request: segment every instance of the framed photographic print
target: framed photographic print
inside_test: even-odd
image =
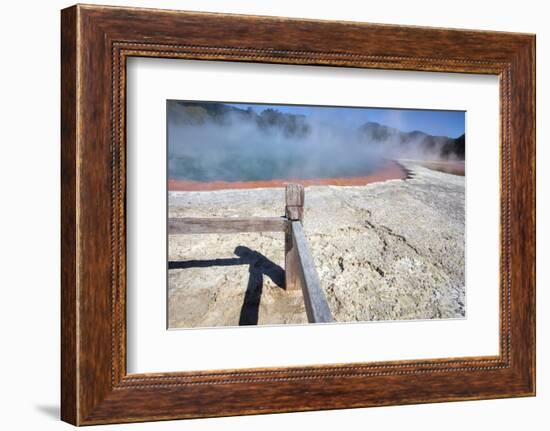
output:
[[[528,396],[535,395],[535,39],[534,35],[157,10],[79,5],[62,10],[62,329],[62,420],[79,425]]]

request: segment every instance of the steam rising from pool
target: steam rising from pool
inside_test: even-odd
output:
[[[220,181],[261,181],[270,180],[356,177],[370,175],[388,159],[404,158],[430,160],[453,159],[460,158],[460,154],[449,147],[457,140],[445,137],[436,137],[420,132],[407,133],[375,123],[365,122],[359,129],[309,116],[290,114],[267,108],[258,113],[251,109],[240,109],[230,105],[213,103],[168,101],[168,174],[170,179],[207,182]]]

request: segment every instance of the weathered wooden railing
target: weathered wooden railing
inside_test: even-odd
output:
[[[228,233],[251,232],[285,232],[285,290],[302,290],[307,317],[310,323],[325,323],[334,321],[324,293],[321,287],[320,282],[302,225],[304,212],[304,188],[299,185],[291,184],[285,188],[285,216],[279,217],[256,217],[238,218],[234,217],[220,218],[168,218],[168,235],[187,234]]]
[[[305,193],[303,186],[291,184],[285,188],[285,217],[287,221],[287,226],[285,232],[285,284],[287,290],[295,290],[301,288],[307,316],[309,322],[332,322],[333,318],[323,291],[320,282],[302,225],[303,221]]]

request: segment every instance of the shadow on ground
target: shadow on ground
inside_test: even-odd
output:
[[[245,246],[239,246],[234,249],[235,258],[214,259],[202,260],[174,261],[168,261],[168,270],[174,269],[203,268],[222,266],[249,265],[249,278],[240,314],[239,325],[254,325],[258,324],[259,307],[263,288],[263,277],[267,276],[279,287],[284,289],[285,277],[284,269],[270,260],[262,254]]]
[[[60,418],[60,409],[58,405],[36,405],[35,409],[51,419],[59,420]]]

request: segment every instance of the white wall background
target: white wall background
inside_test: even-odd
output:
[[[0,311],[2,343],[0,358],[0,424],[3,429],[70,429],[69,425],[59,422],[59,234],[60,230],[59,189],[59,10],[71,4],[67,1],[52,0],[48,1],[3,2],[0,17],[2,60],[0,67],[0,155],[0,286],[1,290]],[[332,2],[285,0],[180,0],[121,0],[114,2],[102,0],[107,4],[358,21],[526,32],[537,33],[537,66],[538,216],[538,397],[531,398],[272,415],[99,427],[95,429],[194,430],[273,430],[293,428],[346,429],[466,430],[487,427],[500,430],[547,429],[550,422],[549,319],[550,296],[543,289],[550,281],[550,272],[543,265],[550,257],[550,228],[542,221],[550,219],[550,195],[544,187],[550,185],[550,170],[541,168],[550,162],[550,151],[545,144],[549,140],[550,126],[543,119],[550,117],[549,87],[550,83],[550,30],[545,2],[535,0],[482,2],[478,0],[463,0],[459,2],[389,0],[378,2],[362,2],[351,0]]]

